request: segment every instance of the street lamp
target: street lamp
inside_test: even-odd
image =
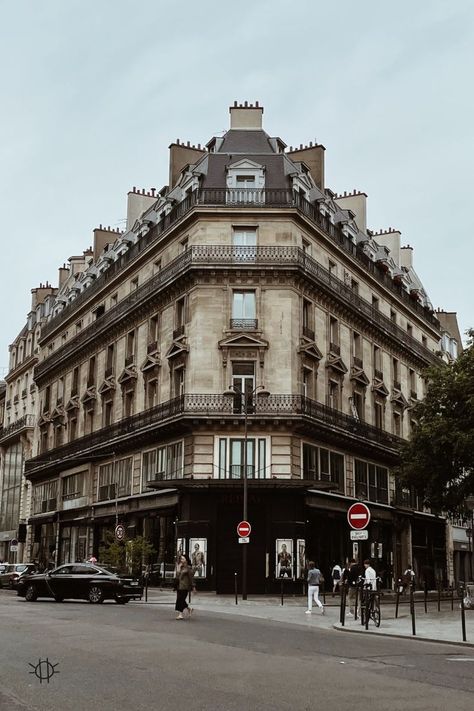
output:
[[[470,581],[474,580],[473,579],[473,550],[474,546],[473,544],[474,522],[474,495],[469,495],[465,500],[465,504],[467,509],[471,512],[471,527],[470,525],[471,536],[469,536],[469,542],[470,564]]]
[[[228,389],[224,392],[224,396],[233,396],[237,395],[241,397],[241,406],[244,417],[244,443],[243,466],[243,520],[247,522],[248,512],[248,492],[247,469],[247,453],[248,431],[248,414],[249,404],[253,409],[254,397],[268,397],[271,393],[262,385],[256,386],[250,393],[244,392],[236,385],[230,385]],[[247,600],[247,544],[242,545],[242,599]]]

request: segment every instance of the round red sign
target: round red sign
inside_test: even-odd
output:
[[[359,502],[350,506],[347,513],[347,520],[352,529],[361,530],[365,529],[368,525],[370,521],[370,509],[364,504]]]
[[[251,530],[251,526],[249,522],[245,521],[242,521],[238,524],[237,529],[237,533],[239,537],[248,537],[250,534]]]

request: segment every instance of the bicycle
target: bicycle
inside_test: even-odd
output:
[[[362,592],[361,609],[361,624],[367,626],[367,613],[370,621],[372,619],[376,627],[380,627],[381,618],[380,599],[380,595],[378,591],[372,591],[370,584],[365,584]]]

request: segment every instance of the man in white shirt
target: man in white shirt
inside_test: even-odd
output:
[[[377,576],[375,571],[371,565],[371,561],[367,559],[368,560],[364,560],[365,576],[365,582],[366,586],[370,586],[369,590],[374,591],[378,590],[377,589]]]

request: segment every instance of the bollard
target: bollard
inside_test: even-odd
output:
[[[438,612],[440,612],[441,608],[441,581],[438,581]]]
[[[453,612],[454,608],[454,585],[452,585],[451,588],[451,609]]]
[[[462,634],[462,638],[465,643],[466,641],[466,629],[465,618],[464,595],[464,585],[460,584],[459,588],[460,592],[461,602],[460,608],[461,606],[461,614]]]
[[[416,637],[416,628],[415,615],[414,592],[414,584],[412,581],[410,584],[410,610],[412,622],[412,635]]]
[[[428,584],[426,580],[425,579],[424,586],[424,607],[425,615],[427,612],[427,606],[428,588]]]
[[[368,588],[366,592],[365,609],[365,629],[368,630],[369,626],[370,613],[371,593],[369,589]]]
[[[345,624],[346,605],[347,593],[347,584],[343,582],[340,586],[340,622],[343,627]]]
[[[238,605],[238,585],[237,572],[235,572],[234,575],[234,582],[235,600],[235,604]]]
[[[283,577],[281,580],[281,606],[285,605],[284,604],[284,586]]]
[[[145,602],[149,601],[148,600],[148,586],[149,574],[147,573],[145,573]]]
[[[355,602],[354,615],[355,622],[358,618],[359,598],[360,597],[359,590],[360,589],[358,584],[356,584]]]
[[[323,581],[320,586],[320,589],[322,593],[323,600],[323,604],[326,605],[326,598],[325,585],[324,581]]]
[[[396,596],[396,602],[395,617],[397,620],[398,616],[399,606],[400,593],[400,589],[402,585],[402,583],[401,579],[398,579],[397,583]]]

